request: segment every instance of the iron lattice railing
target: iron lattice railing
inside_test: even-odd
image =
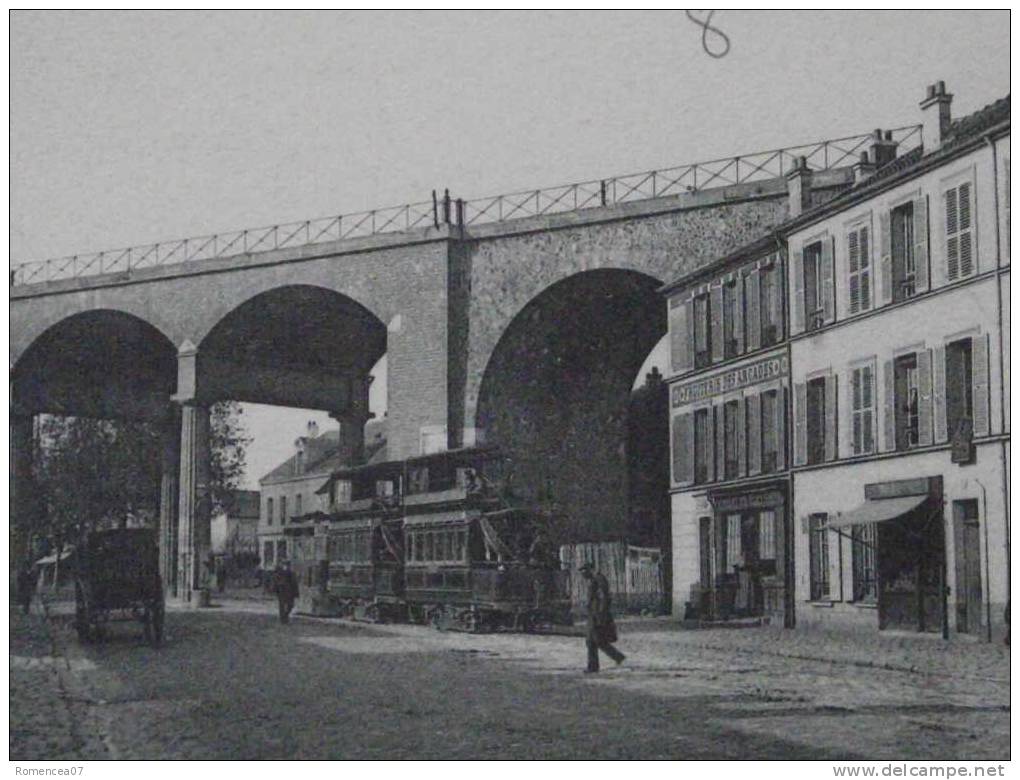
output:
[[[824,170],[853,164],[872,139],[874,134],[859,135],[658,170],[463,201],[433,196],[433,200],[357,213],[242,230],[20,264],[11,268],[10,285],[15,286],[69,278],[115,273],[261,251],[304,246],[446,224],[475,225],[549,214],[564,213],[782,177],[802,156],[812,170]],[[920,124],[892,129],[892,136],[901,154],[921,144]]]

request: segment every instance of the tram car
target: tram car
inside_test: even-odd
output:
[[[523,503],[518,504],[503,492],[505,460],[495,448],[470,448],[417,457],[405,462],[405,490],[402,498],[405,596],[410,620],[430,624],[441,630],[483,631],[505,629],[529,631],[546,624],[570,624],[569,572],[561,571],[553,550],[548,545],[546,532],[556,515]]]
[[[336,604],[341,615],[359,620],[391,622],[403,620],[406,614],[406,605],[403,598],[404,584],[400,490],[403,465],[397,461],[337,470],[320,492],[327,495],[332,510],[322,526],[325,539],[326,589]]]

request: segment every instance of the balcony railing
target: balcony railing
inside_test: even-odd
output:
[[[319,244],[351,238],[402,232],[439,224],[476,225],[550,214],[565,213],[783,177],[802,156],[811,169],[818,171],[854,164],[873,138],[870,133],[657,170],[469,200],[432,196],[432,200],[357,213],[275,225],[12,265],[9,282],[13,286],[77,277],[116,273],[255,252]],[[920,124],[891,130],[901,154],[922,143]]]

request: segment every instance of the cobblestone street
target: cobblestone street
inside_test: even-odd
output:
[[[299,617],[287,627],[275,621],[269,603],[232,601],[210,610],[169,612],[167,645],[157,650],[143,644],[139,625],[115,623],[105,644],[78,646],[64,604],[26,617],[11,611],[11,758],[15,760],[73,758],[173,759],[508,758],[798,758],[1003,759],[1009,754],[1008,654],[1001,647],[890,637],[848,649],[835,638],[770,630],[681,630],[661,620],[621,622],[621,645],[628,662],[594,677],[581,674],[584,649],[580,637],[441,633],[417,626],[374,626]]]

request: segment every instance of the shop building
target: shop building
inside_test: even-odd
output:
[[[897,157],[894,145],[879,133],[870,155],[862,159],[853,189],[781,225],[790,256],[787,272],[792,399],[793,549],[794,589],[798,625],[937,632],[990,639],[1003,634],[1009,584],[1009,97],[957,121],[951,120],[951,97],[941,82],[931,87],[921,105],[924,147]],[[810,190],[810,172],[801,171],[797,186]]]

